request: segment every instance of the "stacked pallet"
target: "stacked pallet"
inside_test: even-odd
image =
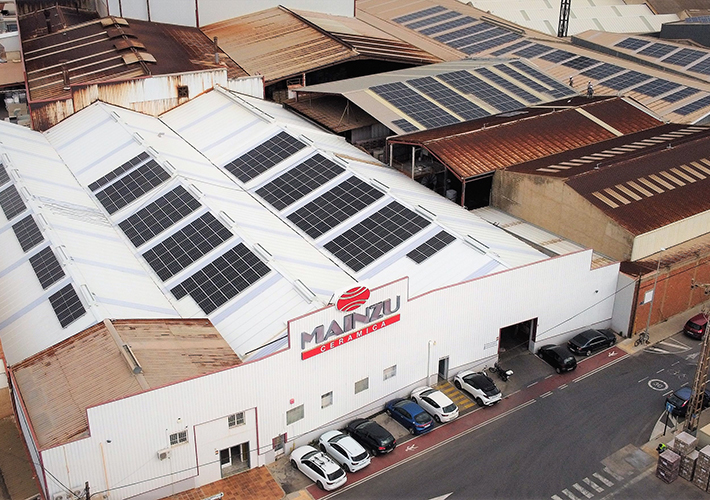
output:
[[[689,453],[685,455],[681,455],[681,463],[680,467],[679,476],[691,482],[699,453],[700,452],[694,450]]]
[[[705,491],[707,491],[710,477],[710,444],[700,450],[697,458],[692,481],[696,486]]]
[[[668,449],[659,455],[658,465],[657,467],[656,476],[668,483],[675,481],[679,476],[681,461],[680,455]]]
[[[683,456],[687,455],[696,449],[699,439],[686,432],[682,432],[676,436],[674,440],[674,451],[680,455]]]

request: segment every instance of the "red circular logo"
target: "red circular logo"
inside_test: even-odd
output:
[[[342,294],[336,304],[337,309],[341,311],[348,312],[354,311],[364,304],[370,298],[370,290],[362,285],[349,290]]]

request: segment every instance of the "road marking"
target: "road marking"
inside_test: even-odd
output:
[[[673,392],[673,390],[670,390],[666,392],[662,395],[664,396],[668,396],[667,395]]]
[[[541,395],[540,398],[545,398],[553,394],[552,391],[548,391],[547,393]]]
[[[660,342],[658,343],[665,345],[678,348],[685,348],[685,350],[687,350],[691,349],[691,347],[675,339],[667,339]]]
[[[657,374],[662,372],[666,369],[663,368],[661,369],[656,372]]]
[[[552,495],[551,498],[553,500],[563,500],[562,498],[556,495]]]
[[[626,358],[622,356],[617,358],[614,360],[600,366],[594,369],[586,374],[579,377],[573,380],[575,383],[588,377],[619,362]]]
[[[608,487],[612,487],[614,483],[598,473],[593,473],[593,476]]]
[[[582,500],[565,488],[563,491],[562,489],[562,493],[569,497],[572,500]]]
[[[619,354],[618,353],[618,352],[614,350],[613,350],[608,353],[608,357],[613,357]]]
[[[598,493],[604,492],[604,488],[603,488],[590,479],[588,478],[584,478],[583,481],[586,484],[596,491]]]
[[[566,384],[562,384],[564,385],[559,386],[559,389],[564,389],[568,387],[568,385]]]
[[[518,393],[522,391],[520,390],[516,390],[518,391],[514,391],[514,392],[507,395],[506,398]]]
[[[680,363],[680,361],[677,361],[670,366],[674,366]]]
[[[451,493],[446,494],[430,499],[431,500],[445,500],[453,494],[453,492],[449,492]]]
[[[618,481],[622,481],[624,478],[621,476],[613,472],[607,467],[606,467],[603,469],[605,473],[606,473]]]
[[[554,374],[551,374],[546,377],[544,378],[547,379],[548,379],[554,376]]]
[[[640,383],[644,381],[650,377],[644,377],[644,378],[638,381],[638,383]]]
[[[693,353],[686,356],[685,359],[688,360],[692,360],[699,356],[700,354],[700,352],[696,352],[698,353]]]
[[[660,392],[664,391],[668,389],[668,385],[665,381],[658,379],[652,379],[650,380],[649,380],[647,385],[651,388],[655,390]]]
[[[407,446],[405,451],[409,452],[414,450],[418,448],[417,445],[413,444],[408,446]]]
[[[646,347],[645,351],[653,353],[666,354],[670,354],[670,351],[656,347],[652,346],[647,348]]]
[[[592,498],[594,495],[590,492],[577,483],[576,483],[572,486],[576,489],[581,493],[587,498]]]
[[[527,386],[528,388],[533,386],[537,384],[539,382],[534,382],[532,383]]]

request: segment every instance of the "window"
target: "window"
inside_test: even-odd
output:
[[[229,428],[231,428],[245,424],[245,419],[244,412],[240,412],[235,414],[231,415],[228,416],[228,424]]]
[[[189,87],[187,86],[177,86],[177,97],[180,98],[189,98]]]
[[[355,394],[359,393],[368,389],[369,387],[369,378],[365,378],[355,383]]]
[[[187,442],[187,430],[185,430],[170,435],[170,445],[173,446]]]
[[[272,439],[272,446],[274,451],[279,451],[283,452],[285,443],[287,438],[287,434],[282,434]]]
[[[333,401],[333,395],[332,391],[321,396],[321,408],[325,408],[332,405]]]
[[[383,371],[383,380],[386,380],[395,376],[396,376],[396,373],[397,367],[395,364],[394,366],[387,368]]]
[[[287,426],[299,420],[304,418],[304,407],[305,406],[301,405],[297,407],[287,411]]]

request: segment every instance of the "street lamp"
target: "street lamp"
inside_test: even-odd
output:
[[[661,261],[662,254],[667,248],[661,248],[659,254],[657,264],[656,274],[654,280],[654,282],[651,294],[651,303],[649,307],[649,311],[647,320],[647,324],[644,331],[648,336],[650,324],[653,306],[655,299],[655,294],[659,273]]]

